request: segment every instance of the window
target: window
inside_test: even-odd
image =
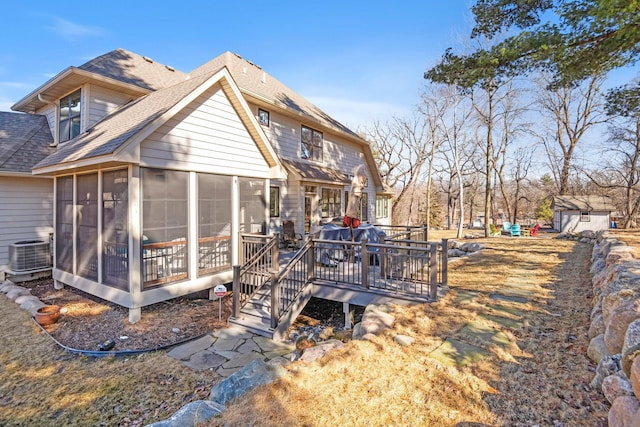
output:
[[[270,187],[270,217],[280,217],[280,187]]]
[[[60,100],[60,113],[58,126],[59,132],[59,142],[64,142],[72,139],[80,134],[80,127],[81,91],[80,89],[65,97]]]
[[[103,255],[102,283],[127,291],[129,282],[128,249],[129,228],[128,217],[128,175],[127,170],[103,172],[102,205]]]
[[[381,196],[377,196],[376,199],[376,218],[387,218],[388,216],[388,204],[389,200],[387,197]]]
[[[259,122],[261,125],[269,127],[270,123],[270,115],[269,111],[261,109],[258,109],[258,118]]]
[[[239,220],[240,232],[251,233],[263,233],[266,228],[266,199],[265,182],[264,180],[241,177],[238,180],[239,188],[240,218]]]
[[[214,273],[226,269],[230,269],[232,253],[231,246],[232,186],[232,177],[228,176],[198,173],[198,276]]]
[[[323,188],[322,190],[321,205],[322,217],[337,217],[341,216],[341,190],[337,189]]]
[[[77,176],[76,199],[76,242],[75,242],[77,266],[77,275],[81,276],[90,280],[97,281],[98,275],[98,258],[97,254],[98,234],[98,173]]]
[[[144,287],[171,282],[187,278],[188,218],[188,172],[142,168],[142,187],[143,209],[142,215]]]
[[[581,212],[580,215],[580,222],[590,222],[590,212],[586,211],[588,212]]]
[[[368,193],[363,192],[361,197],[360,204],[358,207],[357,218],[363,222],[368,221]],[[349,192],[345,190],[345,210],[348,205],[349,199]]]
[[[73,274],[73,214],[74,210],[73,201],[73,191],[74,181],[72,176],[66,176],[57,178],[56,187],[56,208],[55,251],[55,256],[56,268]]]
[[[301,130],[301,158],[321,162],[323,159],[323,133],[302,125]]]

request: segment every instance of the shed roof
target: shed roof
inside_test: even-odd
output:
[[[586,211],[612,211],[615,209],[610,198],[605,196],[589,195],[582,196],[554,196],[553,201],[553,206],[554,210],[561,210],[565,211],[569,210]]]
[[[31,168],[43,159],[54,152],[55,148],[51,146],[53,139],[45,116],[11,112],[0,112],[0,173],[20,173],[31,174]]]

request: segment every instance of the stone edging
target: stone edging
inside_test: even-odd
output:
[[[593,232],[586,231],[578,235],[570,235],[558,236],[573,238],[593,245],[591,261],[592,284],[594,299],[588,336],[590,342],[587,352],[588,357],[597,364],[596,374],[590,385],[602,391],[605,397],[612,405],[608,415],[608,423],[610,427],[632,426],[640,425],[640,267],[640,260],[633,258],[632,253],[633,249],[617,239],[615,235],[609,231]]]

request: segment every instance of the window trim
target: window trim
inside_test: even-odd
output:
[[[300,148],[301,150],[300,155],[301,159],[323,163],[323,152],[324,140],[322,132],[302,124],[301,127],[301,143]],[[310,142],[305,142],[305,131],[310,132],[311,138]],[[319,137],[319,144],[315,142],[318,135]],[[307,148],[306,153],[304,148],[305,146]]]
[[[381,196],[377,196],[376,199],[376,219],[388,218],[389,206],[389,197]]]
[[[580,222],[590,222],[590,212],[588,211],[581,211],[580,214]]]
[[[320,210],[322,218],[333,218],[342,216],[342,189],[333,187],[322,187],[320,193]],[[331,195],[326,199],[324,198],[325,191],[333,194],[333,202],[324,202],[327,200],[331,199]],[[335,200],[337,195],[337,201]],[[327,215],[324,215],[326,211]]]
[[[257,118],[258,116],[258,121],[261,125],[266,127],[270,127],[270,112],[267,110],[260,108],[258,108],[258,113]],[[266,116],[266,122],[264,119]]]

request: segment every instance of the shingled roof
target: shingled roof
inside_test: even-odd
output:
[[[147,125],[182,100],[211,76],[204,74],[164,89],[153,92],[121,108],[94,125],[91,129],[69,142],[63,145],[53,154],[36,165],[33,169],[64,163],[88,159],[113,153]]]
[[[186,74],[171,67],[155,62],[150,58],[121,49],[116,49],[95,58],[77,67],[72,66],[67,68],[34,90],[11,107],[14,111],[34,112],[87,82],[96,82],[100,85],[108,88],[110,87],[130,94],[133,99],[150,92],[171,86],[188,78]]]
[[[218,70],[226,66],[240,89],[244,92],[272,103],[281,108],[287,109],[294,113],[307,117],[322,124],[327,127],[348,135],[364,142],[357,134],[344,125],[333,118],[303,97],[266,72],[259,66],[231,52],[227,51],[190,72],[189,76],[193,76]]]
[[[610,198],[605,196],[587,195],[582,196],[554,196],[553,203],[554,210],[561,210],[566,211],[570,210],[579,211],[613,211],[614,209],[613,204]]]
[[[54,142],[45,116],[10,112],[0,112],[0,173],[23,173],[31,175],[31,168],[43,159],[54,152],[56,148],[49,146]]]

